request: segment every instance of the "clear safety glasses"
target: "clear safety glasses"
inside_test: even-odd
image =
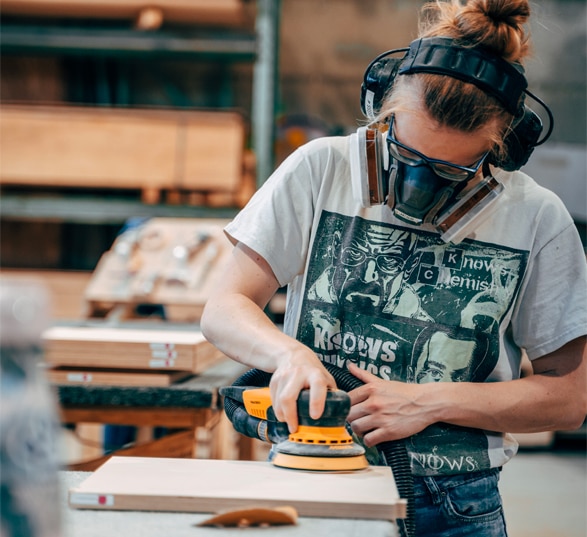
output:
[[[485,152],[478,162],[471,167],[462,166],[441,160],[429,158],[417,151],[403,144],[395,139],[393,131],[394,119],[394,115],[392,114],[386,140],[390,154],[394,158],[403,163],[409,166],[418,166],[424,163],[431,168],[439,176],[450,181],[457,182],[467,181],[473,178],[477,173],[490,151]]]

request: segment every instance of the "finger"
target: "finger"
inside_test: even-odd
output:
[[[362,408],[364,407],[360,404],[352,404],[349,413],[347,417],[347,421],[351,424],[357,420],[364,417],[364,416],[368,415],[367,411]]]
[[[310,417],[315,420],[321,417],[324,411],[325,405],[325,401],[328,388],[326,384],[321,383],[317,383],[310,387],[310,402],[309,407]]]
[[[299,423],[297,412],[297,405],[293,405],[293,410],[288,410],[286,414],[285,421],[287,424],[289,433],[291,434],[295,433],[298,429]]]
[[[365,401],[369,398],[369,394],[368,390],[361,386],[355,389],[348,392],[351,402],[351,407],[353,408],[361,403]]]
[[[364,435],[362,440],[366,447],[370,447],[378,445],[384,442],[395,441],[402,439],[405,435],[397,434],[399,433],[393,431],[388,428],[377,428],[368,432]]]
[[[349,371],[356,377],[360,380],[366,383],[371,382],[375,380],[381,380],[380,378],[367,371],[360,368],[355,364],[351,363],[348,366]]]
[[[281,403],[282,417],[281,421],[286,422],[290,433],[294,433],[297,431],[299,423],[298,419],[297,408],[297,403],[296,398],[289,398],[285,399],[282,399]]]
[[[373,422],[372,417],[367,415],[362,416],[358,417],[349,422],[351,426],[352,431],[358,435],[363,436],[375,429],[375,425]]]
[[[294,389],[275,386],[270,386],[272,405],[274,410],[276,419],[287,424],[290,433],[296,432],[298,427],[297,402],[299,391]]]
[[[373,418],[373,416],[364,416],[352,422],[351,427],[354,433],[361,437],[362,441],[366,447],[371,447],[377,445],[382,442],[391,439],[388,437],[389,433],[387,429],[381,426]]]
[[[365,446],[369,448],[377,445],[383,441],[382,434],[378,428],[374,430],[369,432],[363,435],[362,441]]]
[[[314,375],[310,382],[310,402],[309,409],[311,419],[318,419],[323,415],[328,390],[336,390],[337,386],[334,378],[322,368],[319,375]]]

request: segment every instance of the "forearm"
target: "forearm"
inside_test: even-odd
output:
[[[322,414],[327,390],[337,385],[311,349],[281,331],[262,310],[267,304],[278,288],[279,284],[268,263],[253,250],[240,243],[235,247],[230,261],[227,265],[221,285],[208,299],[201,320],[201,329],[208,340],[230,357],[249,366],[273,373],[270,385],[272,402],[277,419],[288,422],[290,431],[296,431],[298,423],[296,402],[301,389],[310,388],[310,415],[316,419]]]
[[[581,425],[587,415],[586,384],[586,355],[585,338],[579,338],[572,341],[557,351],[534,362],[534,374],[510,382],[438,384],[431,386],[428,395],[432,401],[447,401],[437,420],[459,425],[503,432],[519,433],[552,430],[574,429]]]
[[[585,338],[578,338],[556,351],[533,362],[534,374],[517,380],[485,383],[449,382],[409,383],[383,380],[353,364],[349,365],[349,371],[366,384],[350,391],[352,407],[348,418],[355,432],[362,434],[367,445],[375,445],[381,442],[409,437],[438,422],[492,431],[517,433],[572,429],[579,427],[587,416],[587,404],[585,378],[587,360]]]
[[[436,415],[432,421],[439,421],[467,427],[471,427],[500,432],[525,433],[552,430],[574,429],[580,425],[585,417],[585,410],[580,397],[573,398],[568,390],[561,390],[559,379],[546,377],[542,375],[533,376],[508,382],[490,383],[452,383],[429,385],[429,392],[425,397],[429,398],[428,406],[435,409]],[[445,406],[436,404],[444,400]]]
[[[301,345],[299,342],[283,333],[269,318],[259,306],[245,296],[237,294],[227,294],[210,300],[207,304],[201,322],[201,328],[206,338],[214,345],[229,357],[251,367],[258,368],[269,372],[273,372],[282,358]]]

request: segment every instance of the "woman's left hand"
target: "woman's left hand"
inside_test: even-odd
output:
[[[370,447],[384,442],[408,437],[422,430],[435,421],[430,417],[429,409],[425,408],[419,401],[423,392],[423,385],[384,380],[352,364],[347,367],[351,373],[366,384],[349,392],[351,400],[351,409],[347,420],[355,433],[362,437],[366,446]]]

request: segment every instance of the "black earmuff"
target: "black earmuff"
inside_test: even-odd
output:
[[[504,141],[505,151],[499,155],[491,155],[489,159],[490,163],[507,171],[514,171],[526,164],[535,147],[545,142],[551,135],[554,123],[552,112],[544,102],[527,90],[527,82],[521,66],[510,63],[480,47],[475,48],[459,46],[452,38],[438,37],[418,39],[412,42],[408,48],[394,49],[379,55],[370,63],[365,72],[361,89],[361,108],[367,119],[374,120],[381,111],[381,107],[397,76],[418,73],[430,73],[447,75],[473,84],[498,99],[514,117],[513,125]],[[530,97],[546,111],[549,119],[548,131],[540,140],[543,129],[543,124],[539,116],[524,103],[526,95]],[[403,57],[392,57],[393,55],[404,52]]]
[[[379,112],[387,94],[392,88],[400,66],[404,58],[392,58],[391,55],[401,52],[407,52],[408,48],[401,48],[388,51],[380,55],[371,62],[365,72],[361,89],[361,110],[366,117],[371,120],[375,119]]]

